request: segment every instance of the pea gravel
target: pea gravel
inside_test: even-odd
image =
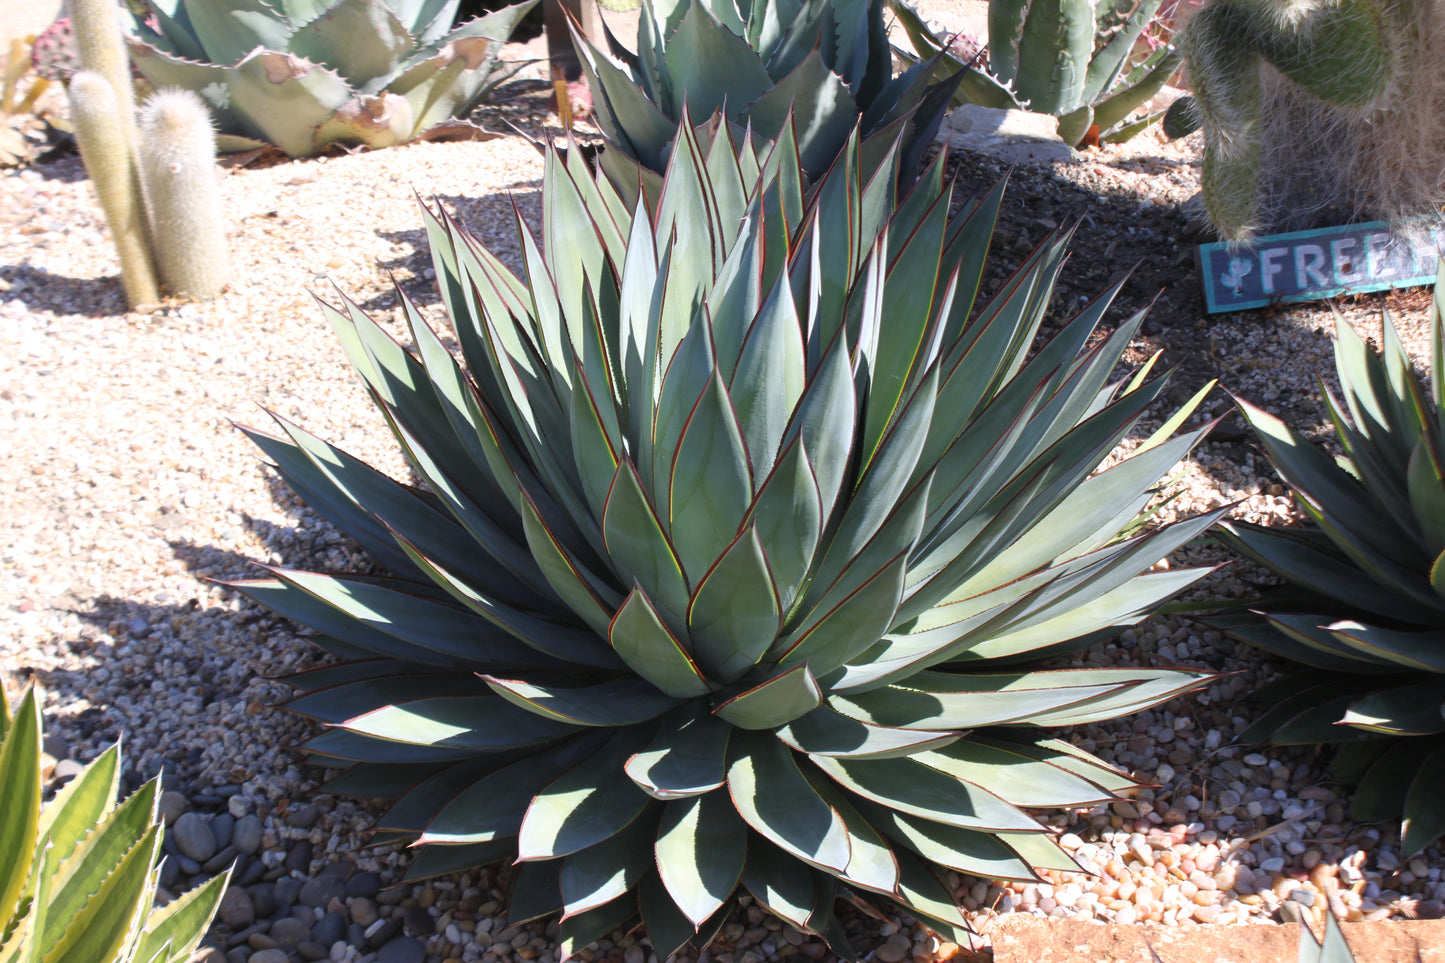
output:
[[[127,790],[164,771],[168,893],[178,892],[236,860],[236,875],[207,941],[209,963],[284,963],[289,960],[469,961],[556,960],[555,929],[505,926],[506,868],[493,867],[416,886],[397,886],[406,852],[364,846],[372,804],[326,795],[292,750],[309,727],[273,706],[289,692],[275,678],[311,665],[316,654],[298,630],[216,582],[258,575],[257,563],[340,571],[365,566],[364,557],[280,486],[233,423],[266,425],[266,407],[401,478],[407,470],[311,298],[349,296],[382,319],[399,319],[392,278],[436,311],[417,195],[456,212],[487,245],[515,264],[514,206],[536,224],[542,162],[530,144],[514,136],[485,143],[432,144],[226,172],[222,184],[237,282],[219,301],[126,310],[101,216],[76,158],[0,174],[0,677],[12,695],[29,681],[41,689],[55,784],[117,738],[123,739]],[[1328,782],[1314,751],[1233,746],[1252,711],[1242,699],[1279,667],[1192,622],[1160,617],[1077,659],[1092,665],[1200,665],[1222,673],[1205,691],[1123,720],[1075,729],[1072,740],[1150,782],[1131,802],[1047,818],[1083,872],[1047,874],[1045,883],[1006,884],[949,876],[982,937],[970,948],[942,942],[907,919],[848,918],[856,945],[884,963],[972,957],[986,945],[989,919],[1008,912],[1120,922],[1263,923],[1285,919],[1423,917],[1445,915],[1445,859],[1437,849],[1405,861],[1394,827],[1352,824],[1344,791]],[[1018,170],[995,250],[995,274],[1065,216],[1087,215],[1059,302],[1098,292],[1094,275],[1137,250],[1166,289],[1161,314],[1136,346],[1136,361],[1159,349],[1182,367],[1175,405],[1215,373],[1237,391],[1321,433],[1314,377],[1330,368],[1329,311],[1316,307],[1206,319],[1199,313],[1179,208],[1198,173],[1190,150],[1169,152],[1155,143],[1089,158],[1086,164]],[[1184,495],[1163,510],[1166,517],[1234,502],[1239,517],[1288,522],[1290,503],[1263,459],[1229,424],[1181,468]],[[719,963],[830,956],[822,945],[748,905],[739,908],[708,955]],[[586,960],[653,963],[644,934],[618,934],[583,951]],[[1424,358],[1425,298],[1391,295],[1415,356]],[[1239,596],[1257,574],[1236,563],[1213,575],[1205,592]],[[1352,322],[1378,337],[1378,297],[1345,306]],[[984,179],[1003,172],[986,158],[961,157],[962,177]],[[1170,564],[1225,562],[1219,548],[1203,545]],[[1204,409],[1224,416],[1229,399],[1216,391]]]

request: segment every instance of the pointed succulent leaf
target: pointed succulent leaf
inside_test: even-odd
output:
[[[293,29],[274,7],[262,0],[190,0],[185,5],[186,16],[209,61],[227,66],[236,64],[257,48],[265,48],[272,51],[286,51]]]
[[[550,686],[518,680],[509,680],[483,675],[489,686],[505,699],[532,713],[574,725],[605,727],[629,726],[650,720],[677,704],[677,700],[658,691],[640,679],[625,679],[578,686]]]
[[[349,85],[335,72],[290,54],[257,49],[229,70],[232,109],[263,137],[293,157],[309,156],[317,150],[316,129],[351,100],[353,92]]]
[[[664,624],[641,588],[634,588],[616,614],[608,630],[609,640],[622,659],[640,676],[666,694],[680,698],[702,695],[710,691],[711,686],[699,669],[693,657]]]
[[[0,812],[0,919],[7,922],[13,919],[31,870],[36,851],[37,832],[41,811],[41,728],[39,705],[32,687],[21,700],[0,745],[0,783],[5,786],[7,803]]]
[[[641,814],[612,835],[562,858],[559,874],[559,888],[563,901],[562,922],[626,896],[654,865],[648,846],[655,834],[656,820],[649,814]]]
[[[759,661],[776,635],[781,616],[778,599],[756,529],[750,526],[731,545],[699,584],[688,610],[688,628],[698,662],[710,679],[734,681]]]
[[[957,732],[936,732],[878,726],[856,720],[825,706],[820,707],[796,718],[777,730],[778,739],[799,751],[812,755],[841,756],[862,759],[905,757],[924,750],[941,748],[961,737]]]
[[[660,726],[648,747],[626,760],[624,768],[628,776],[653,798],[668,800],[700,795],[722,786],[726,779],[728,745],[732,727],[710,715],[679,715]]]
[[[725,793],[713,791],[690,799],[673,801],[666,805],[656,836],[655,851],[658,872],[671,899],[696,929],[724,906],[737,886],[743,870],[747,848],[747,829]]]
[[[772,678],[728,699],[713,710],[716,715],[740,729],[773,729],[793,721],[819,707],[822,700],[822,691],[805,663],[782,672]]]
[[[775,845],[807,863],[835,872],[844,872],[851,856],[846,828],[839,814],[820,797],[800,770],[791,750],[766,733],[735,736],[729,751],[728,789],[737,810],[747,824]]]
[[[840,757],[814,756],[814,763],[847,790],[901,812],[959,827],[989,831],[1029,831],[1037,829],[1037,823],[1006,800],[980,786],[966,782],[946,772],[910,758],[855,761]]]
[[[340,0],[322,15],[298,28],[289,41],[289,48],[294,54],[333,69],[355,87],[362,87],[374,79],[389,74],[412,48],[412,38],[405,23],[381,0]]]

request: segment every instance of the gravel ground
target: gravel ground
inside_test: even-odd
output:
[[[320,570],[352,570],[365,560],[275,481],[232,423],[265,424],[265,406],[396,475],[406,468],[310,298],[340,288],[382,318],[398,318],[391,280],[434,305],[416,195],[438,198],[494,250],[515,261],[511,205],[536,221],[541,162],[533,147],[515,136],[486,143],[434,144],[231,171],[222,180],[238,283],[217,302],[126,312],[102,218],[75,157],[0,175],[0,483],[8,504],[0,516],[0,678],[13,693],[30,680],[41,688],[56,783],[117,738],[124,738],[127,789],[165,771],[169,892],[178,892],[237,858],[237,876],[208,941],[210,963],[284,963],[288,960],[555,960],[555,942],[544,927],[503,928],[506,870],[488,869],[419,886],[391,887],[406,864],[404,852],[364,847],[369,805],[316,793],[317,776],[289,749],[306,734],[300,721],[268,707],[289,692],[272,679],[311,664],[315,654],[295,628],[211,581],[253,575],[257,561]],[[1198,665],[1224,673],[1208,690],[1132,717],[1073,731],[1075,743],[1156,783],[1129,802],[1048,818],[1084,870],[1024,886],[954,877],[957,894],[983,936],[974,948],[942,944],[907,920],[848,919],[858,946],[885,963],[986,955],[988,920],[1007,912],[1124,922],[1261,923],[1284,918],[1438,916],[1445,910],[1440,851],[1402,861],[1394,827],[1355,825],[1312,751],[1233,746],[1251,711],[1242,699],[1278,667],[1191,622],[1158,618],[1079,658],[1095,665]],[[1329,311],[1321,306],[1204,318],[1179,208],[1198,177],[1193,153],[1146,141],[1075,164],[1016,171],[989,270],[997,277],[1048,229],[1083,218],[1058,304],[1098,292],[1117,272],[1142,261],[1122,300],[1128,308],[1162,294],[1133,360],[1160,350],[1179,367],[1175,404],[1212,376],[1317,434],[1323,417],[1313,380],[1330,369]],[[1181,515],[1236,501],[1240,517],[1288,521],[1290,505],[1268,467],[1230,423],[1181,467],[1185,492],[1168,510]],[[746,905],[709,954],[718,963],[828,956],[824,947]],[[1424,358],[1425,298],[1408,293],[1343,305],[1351,322],[1377,337],[1379,303],[1389,300],[1417,357]],[[584,958],[651,963],[651,946],[636,932],[594,945]],[[1236,564],[1213,576],[1203,593],[1237,596],[1255,574]],[[1003,172],[985,157],[956,160],[963,184],[984,187]],[[1216,547],[1199,546],[1174,563],[1225,561]],[[1229,399],[1216,391],[1204,414],[1225,414]]]

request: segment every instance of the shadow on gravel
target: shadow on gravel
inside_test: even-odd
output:
[[[19,265],[0,264],[0,282],[5,282],[11,295],[20,299],[32,310],[47,311],[60,315],[75,315],[97,318],[125,314],[128,309],[120,277],[90,278],[76,278],[55,274],[23,264]]]

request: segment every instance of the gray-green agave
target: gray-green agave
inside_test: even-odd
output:
[[[893,901],[937,930],[960,936],[966,924],[937,867],[991,877],[1034,878],[1035,867],[1074,868],[1028,808],[1096,805],[1135,785],[1132,779],[1043,731],[1132,712],[1201,685],[1204,673],[1161,669],[1034,670],[1022,666],[1137,620],[1194,580],[1199,570],[1145,570],[1210,524],[1211,515],[1120,538],[1152,497],[1154,482],[1201,438],[1203,428],[1172,439],[1183,413],[1108,471],[1094,471],[1162,392],[1164,377],[1108,381],[1141,318],[1094,342],[1107,295],[1030,353],[1066,244],[1051,237],[981,311],[972,311],[1002,187],[950,222],[951,188],[937,159],[895,211],[898,144],[865,181],[857,133],[829,173],[808,192],[790,124],[766,152],[720,128],[709,142],[683,123],[660,193],[630,210],[605,177],[590,175],[576,151],[546,155],[541,245],[520,225],[525,282],[448,217],[426,217],[439,284],[462,362],[404,298],[414,349],[403,349],[350,302],[325,310],[425,487],[407,488],[285,421],[282,437],[251,433],[291,487],[392,573],[382,578],[287,571],[236,586],[257,600],[320,631],[319,644],[344,661],[291,678],[303,692],[289,707],[329,726],[305,745],[321,762],[348,768],[329,783],[333,791],[399,797],[377,828],[418,843],[412,878],[516,858],[513,922],[561,912],[562,958],[640,914],[659,956],[712,939],[740,885],[783,919],[849,953],[833,911],[835,898]]]
[[[987,70],[978,69],[954,56],[947,42],[933,33],[913,9],[898,0],[891,4],[914,49],[913,62],[936,59],[935,77],[963,71],[953,102],[1005,109],[1026,109],[1058,117],[1060,138],[1077,147],[1095,127],[1100,142],[1125,142],[1162,116],[1162,111],[1129,121],[1130,116],[1158,93],[1180,65],[1181,55],[1173,46],[1162,46],[1140,61],[1133,50],[1160,7],[1162,0],[1097,5],[1091,0],[1051,0],[1045,3],[1028,3],[1023,0],[989,0]]]
[[[1403,819],[1403,848],[1413,854],[1445,836],[1445,630],[1445,373],[1441,345],[1441,287],[1437,285],[1433,327],[1432,400],[1424,398],[1393,325],[1386,318],[1382,356],[1374,353],[1343,319],[1337,322],[1336,364],[1345,406],[1327,393],[1332,421],[1345,456],[1337,462],[1264,411],[1241,401],[1241,407],[1271,460],[1314,527],[1279,529],[1232,521],[1219,533],[1229,544],[1288,580],[1287,585],[1255,601],[1256,616],[1218,619],[1231,634],[1310,667],[1266,687],[1258,696],[1269,708],[1241,738],[1283,744],[1343,743],[1333,769],[1344,781],[1356,782],[1351,813],[1364,822]]]
[[[905,184],[938,128],[952,85],[930,85],[931,64],[916,66],[896,78],[880,0],[642,0],[635,55],[613,41],[605,53],[586,38],[573,33],[593,95],[594,116],[613,149],[604,153],[602,164],[627,201],[641,177],[653,186],[664,167],[683,112],[704,122],[717,110],[734,128],[735,142],[750,128],[753,141],[771,142],[796,117],[796,141],[807,176],[815,178],[830,166],[860,123],[865,136],[881,131],[884,152],[902,127],[908,131],[903,158]]]
[[[120,758],[118,745],[104,751],[42,807],[41,750],[41,716],[34,690],[27,691],[12,717],[4,690],[0,686],[0,963],[83,960],[98,963],[187,963],[213,917],[229,876],[229,870],[158,910],[151,911],[159,880],[163,827],[158,814],[159,778],[153,779],[117,806]]]
[[[274,0],[145,0],[146,16],[125,12],[134,65],[153,85],[191,89],[203,97],[215,118],[223,150],[272,143],[293,157],[310,156],[332,143],[385,147],[409,141],[467,112],[512,71],[498,68],[497,55],[519,21],[538,1],[527,0],[450,29],[459,0]]]

